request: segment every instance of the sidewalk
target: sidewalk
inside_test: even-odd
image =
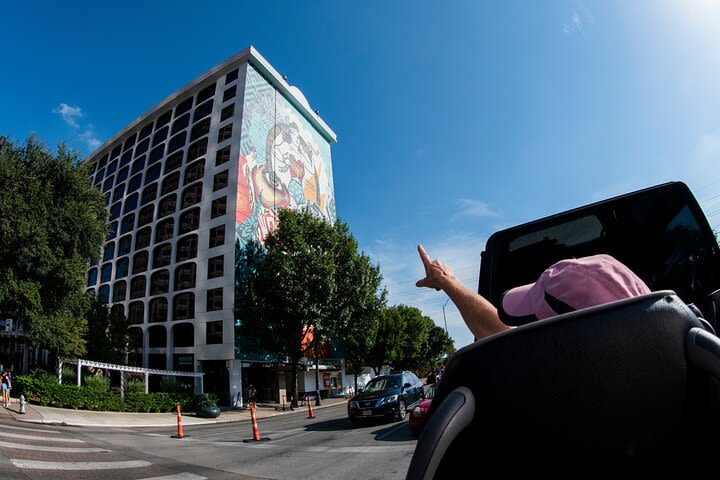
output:
[[[19,414],[19,402],[14,397],[10,408],[0,406],[0,419],[10,418],[19,421],[42,424],[69,426],[135,427],[170,427],[177,426],[177,413],[143,413],[105,412],[65,409],[25,404],[25,414]],[[246,421],[250,421],[250,409],[223,409],[219,417],[215,418],[206,418],[198,417],[192,412],[182,412],[183,426]],[[294,414],[299,415],[308,415],[308,405],[298,407],[293,412],[288,406],[284,412],[278,404],[258,404],[255,414],[257,419],[280,415]],[[322,405],[318,406],[312,405],[313,412],[332,406],[346,403],[348,399],[340,398],[322,399]]]

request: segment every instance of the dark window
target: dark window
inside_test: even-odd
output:
[[[173,302],[173,320],[185,320],[194,318],[195,302],[194,294],[189,292],[175,295]]]
[[[225,236],[225,225],[220,225],[210,229],[209,232],[209,248],[213,248],[224,244]]]
[[[144,297],[146,293],[146,280],[145,276],[140,276],[132,279],[131,281],[130,298],[133,299],[137,298]]]
[[[107,192],[109,193],[104,194],[104,202],[106,207],[109,206],[111,199],[111,192]]]
[[[164,173],[167,174],[177,169],[182,165],[183,159],[183,152],[177,152],[167,157],[165,161],[165,166]]]
[[[115,266],[115,279],[123,278],[127,276],[128,272],[129,259],[126,257],[117,260]]]
[[[124,196],[125,190],[125,184],[122,184],[115,188],[113,192],[113,197],[112,201],[114,202],[119,200]]]
[[[193,98],[191,97],[178,104],[175,111],[175,117],[178,117],[183,114],[187,112],[189,112],[192,107],[193,103]]]
[[[136,193],[126,198],[124,205],[124,209],[123,213],[127,213],[136,209],[137,207],[139,195]]]
[[[203,118],[211,114],[213,109],[213,100],[209,100],[209,101],[197,106],[193,114],[193,123],[194,123]]]
[[[185,212],[181,214],[178,235],[181,235],[192,231],[198,229],[199,225],[200,210],[198,206]]]
[[[146,137],[152,132],[153,128],[153,124],[152,122],[150,123],[145,125],[141,130],[139,134],[139,139],[142,139]]]
[[[174,227],[174,218],[169,218],[158,223],[155,230],[155,243],[171,239],[173,237]]]
[[[165,144],[163,144],[156,147],[152,150],[151,151],[149,155],[148,165],[151,165],[162,159],[165,153]]]
[[[101,277],[100,282],[103,283],[110,281],[112,274],[112,264],[108,263],[109,264],[104,264],[101,269]]]
[[[200,202],[202,198],[202,182],[197,182],[184,189],[182,196],[182,201],[181,208],[183,209],[196,204]]]
[[[116,177],[116,183],[120,184],[119,183],[124,181],[127,179],[129,171],[129,167],[123,167],[118,173]]]
[[[206,344],[223,344],[223,321],[221,320],[219,321],[212,321],[206,323]]]
[[[174,135],[179,132],[185,129],[190,123],[190,115],[189,113],[186,115],[184,115],[173,122],[173,129],[171,133]]]
[[[106,154],[106,155],[102,157],[100,161],[98,163],[98,169],[100,169],[106,166],[109,158],[109,155]]]
[[[135,217],[134,213],[132,214],[126,215],[122,220],[121,225],[120,234],[124,234],[129,232],[134,229]]]
[[[181,132],[170,139],[168,143],[168,154],[176,151],[180,149],[185,145],[187,136],[186,132]]]
[[[208,141],[207,138],[204,138],[191,145],[188,149],[187,162],[190,162],[204,155],[207,151],[207,145]]]
[[[121,210],[122,205],[120,201],[111,207],[110,212],[110,221],[115,220],[120,216]]]
[[[110,224],[109,232],[107,238],[107,240],[114,239],[117,234],[118,226],[118,222],[114,222]],[[118,210],[118,214],[119,216],[119,212]]]
[[[226,213],[227,196],[223,196],[223,197],[213,200],[211,204],[211,219],[227,214]]]
[[[239,69],[235,69],[227,74],[225,79],[225,83],[226,85],[236,80],[237,80],[238,76]]]
[[[128,317],[129,323],[134,324],[144,323],[144,305],[142,301],[136,301],[129,304],[129,313]]]
[[[94,286],[97,282],[97,273],[98,273],[96,268],[93,268],[88,271],[88,277],[87,286]]]
[[[132,235],[127,235],[123,237],[118,241],[118,256],[126,255],[131,252],[132,242]]]
[[[105,245],[103,256],[103,261],[108,261],[113,259],[115,255],[115,244],[114,242],[110,242]]]
[[[135,155],[138,156],[144,153],[148,150],[150,142],[150,138],[144,140],[138,144],[135,150]]]
[[[191,142],[196,140],[208,134],[210,130],[210,123],[211,119],[207,118],[193,126],[191,130],[191,134],[190,139]]]
[[[178,240],[176,248],[176,262],[180,262],[196,258],[197,254],[198,240],[198,235],[189,235]]]
[[[88,167],[87,173],[89,177],[92,177],[97,168],[97,162],[93,163]]]
[[[119,281],[114,284],[113,289],[113,297],[112,302],[118,302],[126,300],[126,293],[127,285],[125,281]]]
[[[137,174],[130,179],[128,183],[128,187],[127,192],[130,193],[135,191],[139,189],[142,184],[142,174]]]
[[[169,289],[169,276],[170,278],[169,270],[165,269],[154,272],[151,276],[150,295],[152,295],[168,293]]]
[[[173,347],[192,347],[194,344],[194,324],[190,323],[175,324],[172,329],[173,333]],[[175,364],[179,366],[178,361],[181,354],[175,354],[174,357]],[[172,368],[179,369],[175,366]]]
[[[229,170],[224,171],[216,174],[213,179],[213,191],[217,191],[224,188],[228,187],[228,180]]]
[[[143,190],[142,195],[142,199],[141,204],[144,205],[150,202],[154,201],[157,196],[158,188],[158,183],[154,183],[149,185]]]
[[[175,270],[175,283],[174,287],[175,291],[196,287],[195,286],[196,265],[194,262],[190,262],[179,266]]]
[[[232,117],[234,114],[234,104],[231,104],[226,107],[222,109],[220,121],[223,121],[227,119]]]
[[[166,266],[171,263],[171,254],[172,248],[170,243],[166,243],[155,247],[153,254],[153,268],[158,268]]]
[[[95,185],[99,185],[102,180],[104,176],[104,169],[101,169],[96,173],[95,178]]]
[[[151,167],[146,171],[145,178],[145,185],[147,185],[152,182],[158,179],[160,175],[161,167],[160,163]]]
[[[131,174],[135,174],[140,172],[144,169],[146,157],[144,155],[134,161],[131,167]]]
[[[137,253],[133,257],[133,268],[132,273],[134,274],[141,273],[146,271],[148,266],[148,251],[142,251]]]
[[[186,167],[185,172],[184,185],[188,185],[190,183],[203,178],[204,174],[204,160],[200,160],[191,164]]]
[[[134,132],[132,135],[125,140],[123,147],[123,151],[127,150],[129,148],[135,144],[136,140],[136,135]]]
[[[119,166],[122,167],[130,163],[132,156],[133,151],[132,150],[128,150],[121,157]]]
[[[219,143],[231,138],[232,134],[232,123],[230,123],[220,128],[218,132],[218,143]]]
[[[149,323],[158,322],[165,322],[167,319],[168,304],[166,298],[152,298],[149,303]]]
[[[111,153],[110,158],[113,159],[119,155],[121,151],[121,144],[117,144],[113,149]]]
[[[168,110],[168,111],[161,115],[158,119],[155,128],[158,129],[168,124],[170,121],[172,117],[172,110]]]
[[[199,104],[208,99],[214,96],[216,85],[214,82],[213,84],[208,86],[198,93],[197,97],[197,101],[196,104]]]
[[[107,178],[103,184],[102,191],[103,193],[109,191],[112,187],[114,183],[114,177],[111,176]]]
[[[109,176],[116,172],[118,166],[118,162],[116,161],[114,161],[110,163],[107,168],[106,175]]]
[[[149,348],[165,348],[167,344],[167,340],[166,329],[162,326],[156,326],[148,328],[148,340]],[[156,357],[157,360],[149,358],[149,368],[165,369],[164,353],[163,355]],[[154,357],[151,353],[148,357]]]
[[[163,217],[174,213],[176,209],[176,205],[177,195],[172,194],[168,196],[161,199],[159,203],[158,210],[158,219]]]
[[[152,222],[154,217],[154,205],[151,204],[144,207],[140,210],[138,218],[137,226],[140,227],[148,224]]]
[[[227,162],[230,158],[230,152],[231,146],[227,146],[216,152],[216,160],[215,165],[218,166]]]
[[[139,250],[146,247],[150,245],[151,239],[151,227],[147,227],[139,230],[136,234],[136,238],[135,249]]]
[[[208,279],[222,277],[224,273],[224,258],[221,254],[220,256],[213,257],[208,259],[208,264],[207,275]]]
[[[206,311],[218,311],[223,309],[223,288],[222,287],[218,288],[207,290],[207,305]]]
[[[235,97],[236,95],[236,86],[232,86],[224,91],[223,96],[223,102],[225,102]]]
[[[180,172],[177,172],[164,178],[162,184],[161,195],[165,195],[173,192],[177,190],[179,186]]]
[[[106,304],[109,303],[109,297],[110,289],[109,285],[101,285],[99,289],[99,297],[102,302]]]

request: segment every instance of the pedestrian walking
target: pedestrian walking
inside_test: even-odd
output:
[[[257,392],[255,388],[251,383],[249,386],[248,402],[253,406],[251,407],[255,408],[256,406],[257,396]]]
[[[9,383],[10,381],[8,377],[8,371],[4,370],[2,373],[2,387],[1,385],[2,391],[2,402],[5,407],[9,407]]]

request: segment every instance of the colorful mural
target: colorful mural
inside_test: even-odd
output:
[[[251,240],[262,242],[277,225],[277,209],[284,207],[296,208],[307,207],[319,215],[331,220],[336,218],[330,151],[330,145],[300,113],[260,73],[248,64],[244,99],[236,211],[236,240],[242,245]]]

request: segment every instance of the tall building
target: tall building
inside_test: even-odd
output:
[[[204,389],[218,394],[224,403],[236,398],[244,383],[254,383],[261,401],[284,401],[286,375],[281,368],[239,348],[233,312],[236,245],[242,246],[250,240],[263,240],[276,226],[279,207],[307,207],[330,221],[336,218],[330,146],[337,140],[334,133],[310,106],[300,90],[292,86],[251,46],[173,93],[101,146],[89,158],[92,183],[104,192],[112,226],[99,263],[89,267],[87,288],[111,304],[122,305],[143,348],[136,362],[150,368],[204,372]],[[327,363],[325,372],[338,376],[341,366],[337,361]]]

